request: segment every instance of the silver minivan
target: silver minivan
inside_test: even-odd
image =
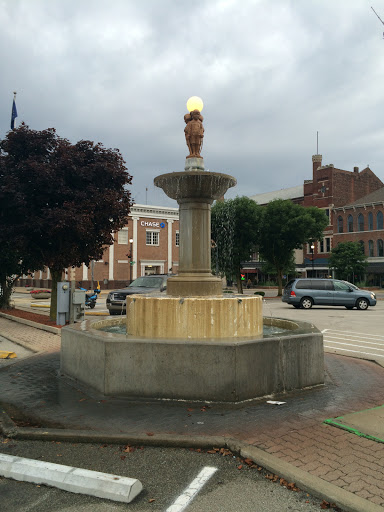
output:
[[[296,308],[310,309],[313,305],[338,306],[344,306],[348,309],[352,309],[355,307],[360,310],[365,310],[370,306],[376,306],[376,295],[372,292],[360,289],[353,284],[345,281],[335,279],[305,278],[294,279],[288,282],[284,289],[282,301],[292,305]]]

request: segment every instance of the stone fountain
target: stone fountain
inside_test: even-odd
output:
[[[131,296],[127,298],[127,333],[132,336],[149,337],[155,339],[221,339],[239,337],[260,336],[262,332],[262,297],[223,297],[221,279],[211,274],[211,205],[213,201],[223,197],[228,189],[236,185],[236,179],[226,174],[205,171],[201,152],[204,130],[202,123],[203,118],[198,108],[183,117],[186,123],[185,132],[187,145],[190,153],[187,157],[184,171],[165,174],[155,177],[154,184],[163,189],[167,196],[177,201],[179,205],[179,223],[180,239],[178,276],[167,279],[167,297]]]
[[[211,204],[237,183],[233,177],[225,174],[205,171],[201,153],[204,131],[200,109],[193,109],[184,117],[186,142],[189,149],[184,171],[164,174],[155,178],[154,183],[179,204],[180,239],[179,274],[168,279],[167,296],[139,295],[127,297],[127,318],[87,322],[62,328],[61,373],[104,394],[139,399],[175,399],[205,401],[236,402],[324,383],[323,336],[315,327],[308,324],[280,319],[262,319],[262,298],[258,296],[223,296],[221,279],[211,274]],[[126,321],[127,336],[99,331],[103,327]],[[263,323],[282,329],[279,334],[263,336]]]

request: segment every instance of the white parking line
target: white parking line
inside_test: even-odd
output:
[[[384,357],[384,355],[377,354],[366,352],[359,351],[355,350],[343,349],[344,348],[338,349],[334,347],[326,347],[335,351],[336,352],[342,351],[345,352],[352,352],[363,355],[375,356],[372,358]]]
[[[384,357],[384,345],[384,336],[378,335],[368,335],[365,333],[359,333],[346,331],[342,331],[330,329],[324,329],[322,332],[324,336],[324,348],[334,352],[346,352],[355,353],[364,356],[368,356],[367,359],[375,359]],[[352,347],[359,349],[363,350],[353,350]]]
[[[189,504],[192,500],[205,484],[217,470],[217,468],[211,467],[204,467],[198,475],[184,491],[166,511],[167,512],[182,512]]]
[[[367,347],[366,345],[360,345],[352,343],[345,343],[338,341],[333,341],[332,339],[328,339],[324,342],[327,343],[331,343],[337,345],[346,345],[352,347],[357,347],[364,348],[364,349],[371,348],[372,350],[383,351],[384,353],[384,348]],[[380,344],[367,343],[367,345],[378,345]],[[382,346],[384,345],[379,345]]]
[[[366,333],[358,333],[354,331],[353,332],[347,331],[342,331],[331,329],[323,329],[322,332],[324,334],[328,334],[329,333],[337,335],[342,334],[342,335],[346,335],[350,337],[356,337],[360,339],[365,337],[370,339],[371,338],[378,338],[379,340],[383,340],[383,344],[384,342],[384,336],[382,335],[377,335],[371,334],[367,335]]]

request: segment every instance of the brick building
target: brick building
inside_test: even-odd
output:
[[[261,205],[278,198],[291,200],[306,207],[315,206],[324,210],[330,222],[325,230],[323,239],[304,246],[303,251],[296,251],[297,271],[309,276],[320,277],[325,277],[329,276],[328,260],[331,250],[339,240],[334,239],[336,228],[335,222],[338,210],[346,205],[351,205],[356,202],[360,204],[359,198],[363,198],[379,191],[384,185],[382,181],[368,167],[361,171],[356,167],[351,171],[335,168],[333,164],[322,165],[322,155],[312,155],[312,179],[304,181],[303,186],[294,187],[264,194],[256,195],[250,197]],[[263,265],[259,263],[254,265],[255,271]],[[251,265],[246,263],[243,270],[249,270]]]
[[[323,240],[317,241],[313,244],[308,244],[304,249],[304,259],[303,263],[307,274],[319,277],[325,277],[329,274],[328,263],[330,252],[335,243],[333,239],[335,228],[335,216],[334,209],[356,201],[357,199],[373,192],[384,186],[383,182],[368,167],[361,171],[356,167],[351,171],[335,168],[333,164],[322,165],[322,155],[312,155],[312,180],[305,180],[303,206],[315,206],[324,209],[329,219],[329,224],[325,231]]]
[[[365,254],[368,258],[368,266],[366,272],[368,285],[384,287],[384,226],[383,222],[384,216],[384,187],[383,187],[349,204],[334,209],[335,229],[333,236],[334,247],[339,243],[351,241],[360,243]]]
[[[177,273],[179,256],[179,215],[178,208],[161,207],[135,204],[131,209],[127,225],[114,235],[114,244],[106,248],[101,259],[93,262],[88,266],[84,264],[78,268],[74,269],[76,282],[81,281],[85,287],[91,286],[92,279],[96,287],[98,281],[102,289],[112,289],[125,286],[132,280],[139,276],[150,274]],[[25,276],[20,281],[20,286],[29,285],[40,287],[51,287],[51,278],[49,269],[33,273],[33,277]],[[66,269],[64,279],[72,278],[70,270]]]

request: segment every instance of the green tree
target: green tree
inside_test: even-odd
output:
[[[258,241],[260,221],[262,212],[260,206],[252,200],[244,196],[224,201],[217,201],[212,208],[211,213],[212,227],[211,231],[213,243],[212,260],[214,270],[218,266],[219,271],[227,277],[227,279],[236,281],[238,292],[243,293],[241,277],[241,263],[250,259],[252,253],[256,251]]]
[[[276,199],[263,207],[263,212],[259,240],[259,250],[261,258],[271,265],[276,269],[278,286],[278,296],[282,295],[282,277],[285,270],[288,269],[293,256],[293,250],[302,248],[304,244],[312,240],[318,240],[323,238],[323,231],[328,224],[328,218],[324,212],[316,207],[305,207],[295,204],[289,200]]]
[[[329,267],[335,271],[337,277],[341,279],[354,282],[355,281],[354,276],[358,276],[361,280],[368,264],[367,258],[363,251],[362,246],[357,242],[343,242],[345,243],[340,243],[332,249],[330,258],[329,259]]]
[[[23,123],[19,128],[8,133],[0,143],[0,247],[4,244],[14,244],[13,266],[17,262],[31,271],[49,267],[52,275],[51,319],[56,320],[56,288],[65,268],[89,263],[92,259],[100,259],[105,247],[113,242],[113,233],[126,224],[131,203],[130,194],[126,187],[132,181],[121,155],[117,149],[105,149],[102,144],[83,140],[73,144],[57,135],[53,128],[41,131],[32,130]]]

